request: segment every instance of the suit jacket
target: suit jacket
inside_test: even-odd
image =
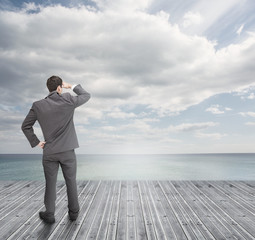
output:
[[[40,141],[35,134],[33,128],[34,123],[38,121],[41,127],[46,144],[44,145],[43,152],[46,155],[71,150],[79,147],[73,121],[73,116],[75,108],[87,102],[90,98],[90,94],[83,89],[79,83],[73,90],[78,96],[73,96],[69,93],[58,94],[57,91],[50,92],[48,96],[44,99],[37,101],[33,103],[31,108],[22,125],[22,130],[30,143],[31,147],[34,147],[38,145]]]

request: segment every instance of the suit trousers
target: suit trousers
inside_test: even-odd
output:
[[[55,213],[56,189],[56,185],[59,166],[61,166],[66,185],[67,191],[68,203],[68,207],[71,212],[79,212],[79,207],[77,191],[76,176],[77,168],[76,157],[74,149],[69,151],[52,154],[47,155],[43,155],[43,164],[44,172],[46,183],[44,201],[46,212]]]

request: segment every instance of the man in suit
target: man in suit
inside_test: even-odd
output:
[[[46,211],[39,213],[40,218],[47,223],[54,223],[55,219],[54,215],[55,211],[56,189],[56,185],[58,169],[60,164],[65,179],[67,190],[69,214],[69,218],[72,222],[77,219],[79,211],[79,206],[77,193],[76,176],[76,157],[74,149],[79,147],[73,121],[73,116],[75,108],[80,106],[85,103],[90,99],[90,94],[83,89],[80,84],[72,86],[72,85],[62,81],[61,77],[53,76],[47,80],[47,86],[49,90],[49,93],[47,97],[33,103],[31,108],[22,125],[22,130],[30,143],[31,147],[40,146],[43,150],[43,166],[46,183],[44,201]],[[33,126],[36,121],[38,121],[42,130],[45,141],[40,141],[34,133]],[[78,96],[73,96],[69,93],[62,93],[62,88],[71,88]]]

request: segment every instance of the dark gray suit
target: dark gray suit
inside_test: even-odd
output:
[[[52,92],[44,99],[34,102],[22,125],[22,129],[32,148],[38,145],[40,141],[34,133],[33,128],[34,123],[38,121],[41,127],[44,137],[46,143],[45,143],[43,151],[43,164],[46,182],[45,196],[44,200],[46,209],[46,212],[54,213],[55,211],[56,187],[57,175],[59,164],[61,165],[67,188],[68,202],[69,211],[75,212],[79,211],[79,207],[77,195],[76,176],[76,158],[74,149],[79,147],[73,121],[73,116],[75,108],[83,104],[89,100],[90,94],[83,89],[81,85],[77,85],[73,90],[78,96],[73,96],[69,93],[59,94],[55,91]]]

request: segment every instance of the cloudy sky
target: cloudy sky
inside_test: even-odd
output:
[[[74,119],[80,144],[77,153],[203,153],[254,152],[255,133],[255,0],[217,0],[213,1],[197,0],[88,0],[18,1],[0,0],[0,92],[0,153],[40,153],[42,149],[36,148],[32,149],[20,129],[21,125],[33,102],[47,96],[46,79],[52,75],[59,75],[63,80],[72,84],[79,83],[93,96],[89,102],[76,110]],[[35,124],[35,131],[40,139],[44,140],[38,124]]]

